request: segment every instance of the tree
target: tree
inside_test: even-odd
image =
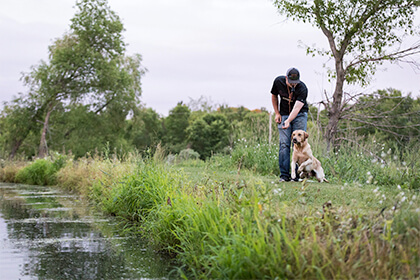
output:
[[[173,152],[177,153],[186,148],[187,134],[186,130],[189,125],[189,120],[191,112],[189,108],[180,101],[175,108],[171,109],[168,116],[164,121],[164,140],[166,147],[170,149]]]
[[[404,61],[419,66],[414,60],[406,60],[414,55],[420,53],[420,41],[407,48],[403,48],[403,42],[408,35],[419,36],[419,30],[414,25],[414,16],[416,9],[420,4],[419,0],[275,0],[274,4],[280,13],[295,20],[307,22],[321,29],[323,33],[327,38],[330,50],[319,50],[308,47],[307,53],[324,55],[333,58],[335,63],[334,70],[329,72],[331,78],[335,78],[336,82],[332,101],[326,104],[329,120],[325,133],[329,146],[334,143],[338,125],[343,107],[343,89],[345,83],[367,85],[370,77],[375,73],[376,67],[384,61]]]
[[[363,135],[374,134],[377,138],[380,134],[382,143],[393,143],[398,146],[401,150],[408,146],[410,142],[418,141],[420,134],[420,98],[414,99],[410,96],[404,97],[400,91],[390,88],[386,90],[379,90],[370,95],[365,95],[356,100],[353,104],[345,107],[343,113],[342,118],[348,122],[348,128],[353,129]]]
[[[228,125],[226,117],[220,114],[208,113],[202,117],[197,119],[189,126],[187,130],[188,136],[188,140],[193,150],[199,153],[201,158],[205,159],[209,157],[214,153],[219,152],[228,145],[229,141],[228,140],[229,132]]]
[[[16,155],[19,149],[31,131],[40,130],[40,125],[36,121],[40,116],[39,112],[43,110],[36,110],[36,104],[28,103],[23,99],[16,99],[10,104],[6,103],[1,113],[0,118],[1,151],[4,155],[8,154],[9,159],[13,159]]]
[[[38,112],[44,117],[38,156],[43,157],[47,153],[46,136],[52,112],[57,106],[64,106],[73,104],[88,105],[89,109],[96,114],[102,113],[114,115],[113,122],[120,121],[116,126],[120,126],[129,112],[138,105],[141,92],[140,77],[146,72],[141,67],[141,56],[137,54],[132,56],[125,56],[125,44],[122,39],[123,26],[118,16],[109,7],[106,0],[79,0],[76,5],[78,11],[71,21],[70,32],[54,42],[49,48],[49,62],[42,61],[38,66],[32,67],[32,71],[23,77],[24,81],[30,88],[29,98],[35,100],[43,110]]]
[[[162,127],[160,118],[158,113],[151,108],[146,108],[140,107],[135,110],[133,117],[129,120],[127,120],[128,124],[125,132],[126,138],[136,149],[143,150],[153,145],[158,143],[162,133]]]

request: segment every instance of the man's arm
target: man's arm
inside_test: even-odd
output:
[[[304,105],[304,103],[300,101],[296,101],[294,106],[287,120],[285,121],[283,126],[282,127],[283,129],[287,129],[292,121],[294,120]]]
[[[275,114],[275,120],[277,123],[281,123],[281,116],[278,109],[279,104],[278,103],[278,96],[274,94],[272,94],[272,103]]]

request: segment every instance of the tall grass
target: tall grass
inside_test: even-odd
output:
[[[338,187],[331,186],[322,191],[317,187],[312,187],[306,182],[279,190],[277,184],[269,184],[255,177],[245,179],[235,174],[228,179],[218,180],[218,174],[211,177],[201,174],[202,179],[191,181],[187,175],[175,167],[151,162],[137,165],[135,172],[111,185],[100,183],[94,185],[93,197],[105,211],[135,222],[142,232],[151,238],[156,246],[175,254],[183,268],[180,273],[185,273],[187,277],[203,279],[259,279],[263,278],[324,279],[385,279],[406,277],[411,278],[419,276],[420,226],[418,222],[420,218],[418,198],[398,192],[386,202],[367,205],[361,208],[357,208],[356,193],[366,191],[355,185],[351,193],[353,197],[345,198],[343,202],[336,198]],[[361,197],[367,201],[382,199],[382,191],[390,196],[386,190],[377,190]],[[321,204],[329,197],[333,201]]]
[[[16,182],[16,174],[28,164],[26,161],[20,161],[22,160],[16,161],[7,161],[0,159],[0,181],[3,182],[7,182],[12,183]]]
[[[124,160],[120,160],[117,156],[109,156],[108,154],[102,155],[96,154],[92,156],[88,154],[86,157],[80,158],[77,161],[69,160],[64,168],[60,169],[57,173],[57,184],[61,187],[70,191],[79,193],[87,197],[90,193],[91,186],[96,182],[101,182],[106,185],[110,182],[118,181],[122,177],[134,170],[136,161],[142,159],[136,155],[128,155]]]
[[[310,142],[315,155],[321,160],[331,184],[310,183],[306,181],[298,183],[278,183],[276,178],[278,146],[251,141],[238,140],[229,156],[217,155],[207,162],[192,160],[167,164],[164,151],[159,148],[147,160],[134,154],[123,159],[107,154],[102,157],[87,157],[67,164],[57,172],[59,185],[85,194],[105,212],[125,219],[135,232],[140,232],[151,240],[157,249],[174,254],[180,265],[179,273],[186,278],[201,279],[386,279],[414,279],[420,277],[420,200],[417,181],[410,178],[418,178],[418,153],[415,149],[402,151],[382,149],[381,145],[345,143],[339,150],[328,154],[319,134],[310,131]]]
[[[353,141],[343,141],[337,150],[328,152],[326,144],[318,130],[309,123],[308,126],[309,137],[308,142],[310,143],[314,156],[320,160],[323,166],[326,176],[330,181],[337,182],[367,184],[374,184],[384,186],[394,186],[399,185],[404,188],[415,189],[420,189],[420,151],[417,145],[407,146],[404,150],[385,148],[385,143],[376,143],[375,138],[369,139],[360,139],[355,136],[349,137]],[[248,169],[263,175],[279,175],[278,160],[278,143],[269,144],[268,142],[250,141],[246,139],[238,139],[234,144],[231,154],[231,163],[236,166]]]

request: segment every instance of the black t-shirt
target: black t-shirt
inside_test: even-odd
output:
[[[300,112],[308,112],[308,105],[306,101],[308,92],[306,85],[302,81],[296,85],[295,90],[293,94],[289,105],[289,92],[291,89],[288,90],[286,82],[286,76],[279,76],[274,80],[272,88],[271,93],[279,96],[279,111],[281,115],[289,115],[295,104],[296,100],[297,100],[305,104],[301,109]]]

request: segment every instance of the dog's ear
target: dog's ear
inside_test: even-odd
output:
[[[304,134],[305,136],[305,138],[306,140],[309,136],[310,135],[306,132]]]

